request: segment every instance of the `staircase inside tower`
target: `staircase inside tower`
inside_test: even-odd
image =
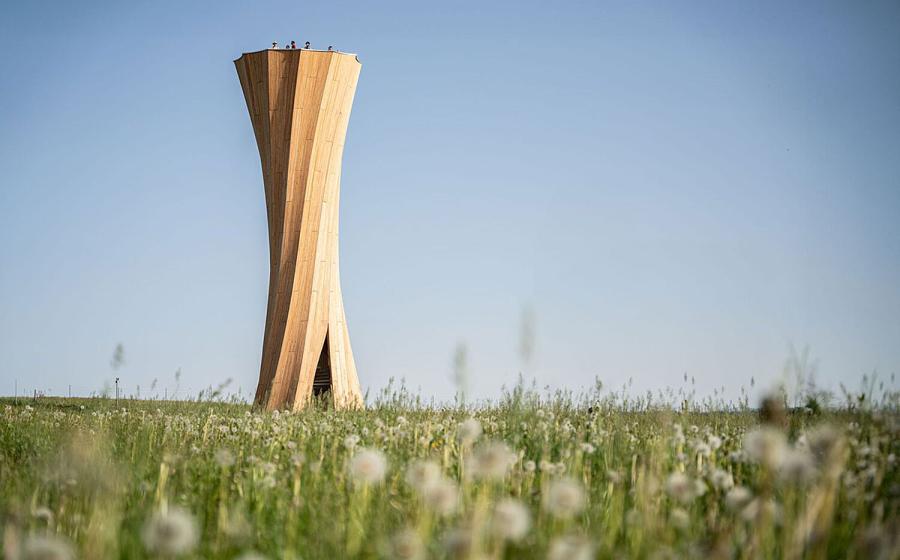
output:
[[[315,400],[326,399],[330,396],[332,379],[329,352],[329,342],[327,333],[325,339],[323,346],[317,365],[313,382],[313,396]]]

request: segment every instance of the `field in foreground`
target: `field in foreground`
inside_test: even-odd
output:
[[[553,560],[603,558],[898,558],[900,490],[897,468],[900,426],[895,406],[824,412],[768,410],[763,423],[757,410],[687,411],[625,405],[611,401],[577,405],[564,398],[545,401],[515,393],[494,406],[436,409],[386,403],[357,413],[314,410],[296,414],[256,413],[247,406],[217,403],[185,403],[66,399],[0,400],[0,510],[5,558],[435,558],[549,558]]]

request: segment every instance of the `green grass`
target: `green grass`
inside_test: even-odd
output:
[[[338,412],[320,409],[288,414],[259,413],[244,405],[206,402],[163,402],[101,399],[0,399],[0,505],[5,557],[35,557],[36,546],[63,554],[68,546],[78,558],[236,558],[253,551],[267,558],[737,558],[898,558],[900,489],[896,458],[900,444],[896,397],[875,408],[775,414],[762,430],[758,413],[745,407],[703,406],[679,411],[641,401],[587,397],[578,403],[562,394],[545,400],[518,388],[496,404],[465,408],[429,408],[400,395],[362,411]],[[529,525],[521,539],[502,539],[521,518],[496,514],[497,505],[509,498],[527,508]],[[423,459],[436,463],[444,495],[432,491],[436,483],[408,480],[408,466]],[[365,464],[349,466],[361,449],[375,450],[371,483],[361,481]],[[484,431],[474,442],[460,439],[460,422],[475,417]],[[379,456],[388,462],[385,478],[379,481]]]

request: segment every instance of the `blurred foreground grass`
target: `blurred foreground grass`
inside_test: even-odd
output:
[[[321,408],[300,413],[259,413],[239,404],[90,399],[0,399],[0,510],[5,558],[456,558],[550,558],[554,560],[602,558],[898,558],[900,488],[896,457],[900,444],[896,394],[876,406],[785,411],[771,401],[761,412],[741,406],[683,408],[586,396],[576,402],[566,395],[544,398],[518,388],[496,403],[470,407],[428,407],[404,397],[384,400],[364,411],[336,412]]]

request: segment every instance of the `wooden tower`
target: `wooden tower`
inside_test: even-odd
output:
[[[252,122],[260,155],[267,210],[270,256],[270,279],[260,375],[254,402],[268,409],[302,409],[315,396],[330,394],[336,408],[362,407],[363,403],[345,319],[338,267],[338,227],[341,162],[348,121],[361,65],[354,54],[303,49],[269,50],[243,54],[235,63]]]

